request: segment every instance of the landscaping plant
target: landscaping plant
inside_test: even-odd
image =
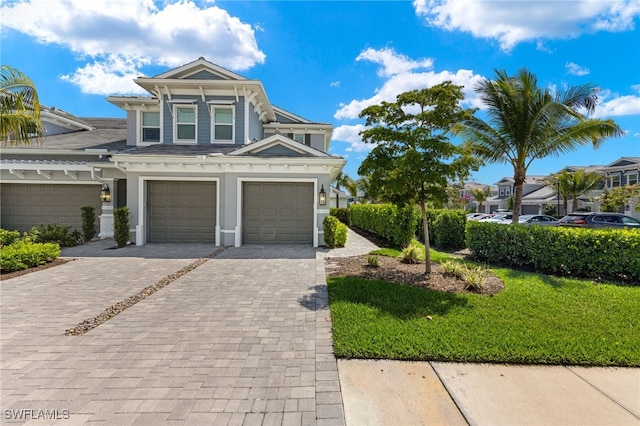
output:
[[[124,206],[113,210],[114,220],[114,239],[116,243],[116,247],[121,248],[126,246],[129,241],[130,236],[129,233],[129,211],[128,207]]]
[[[82,226],[84,237],[85,242],[91,241],[95,237],[97,229],[96,222],[95,208],[92,206],[82,206],[81,209],[82,222]]]

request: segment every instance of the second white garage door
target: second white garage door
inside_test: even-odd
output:
[[[253,182],[244,182],[243,187],[243,233],[243,244],[261,243],[282,244],[313,244],[313,213],[314,195],[312,183]]]

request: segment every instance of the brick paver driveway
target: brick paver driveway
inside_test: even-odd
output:
[[[322,257],[311,247],[250,247],[231,248],[82,336],[64,336],[65,330],[152,284],[212,251],[212,247],[191,248],[187,256],[158,256],[163,250],[152,245],[131,249],[132,257],[118,250],[114,257],[85,257],[54,268],[3,281],[0,288],[1,366],[1,393],[2,423],[48,424],[57,421],[63,424],[238,424],[253,425],[344,424],[342,401],[332,346]]]

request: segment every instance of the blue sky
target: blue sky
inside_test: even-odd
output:
[[[591,83],[601,88],[597,117],[613,118],[627,133],[623,138],[607,140],[597,151],[588,146],[566,155],[534,161],[527,174],[549,174],[567,165],[608,164],[622,156],[640,156],[640,0],[474,1],[470,0],[362,1],[231,1],[73,0],[4,0],[1,10],[1,62],[22,70],[35,81],[42,104],[58,107],[78,116],[124,117],[124,112],[104,100],[108,95],[133,94],[139,89],[131,80],[140,75],[152,76],[201,57],[262,82],[272,103],[309,119],[335,125],[331,151],[347,158],[346,173],[356,178],[358,166],[372,146],[362,143],[358,134],[363,125],[357,114],[366,106],[385,100],[391,101],[401,92],[430,86],[448,80],[465,87],[465,106],[480,107],[472,89],[481,78],[493,78],[495,69],[504,69],[512,75],[524,66],[536,74],[541,85],[558,91],[570,86]],[[486,165],[472,175],[472,180],[490,184],[514,173],[508,164]]]

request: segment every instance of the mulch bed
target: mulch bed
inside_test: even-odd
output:
[[[36,267],[28,268],[23,270],[6,273],[2,273],[0,276],[0,281],[4,281],[13,278],[24,275],[34,272],[46,269],[64,264],[75,259],[61,259],[59,258]]]
[[[485,284],[481,291],[467,290],[465,282],[453,276],[445,275],[443,269],[438,263],[432,262],[432,273],[425,276],[425,263],[411,264],[402,263],[400,259],[384,256],[378,256],[378,267],[369,266],[367,261],[368,255],[338,258],[326,258],[325,265],[328,276],[344,276],[386,281],[439,291],[455,293],[470,293],[490,295],[496,294],[504,289],[503,281],[488,270],[485,276]]]

